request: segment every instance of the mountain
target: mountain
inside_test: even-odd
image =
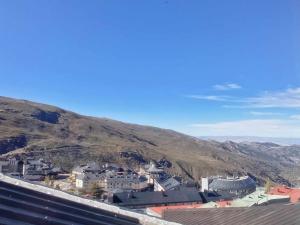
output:
[[[5,155],[9,154],[30,155],[46,158],[61,166],[66,170],[77,164],[89,161],[108,161],[136,165],[152,159],[168,165],[170,170],[173,174],[197,180],[202,176],[213,175],[235,175],[248,174],[256,178],[261,184],[268,177],[275,182],[289,184],[293,182],[294,174],[289,173],[299,165],[300,154],[300,146],[295,146],[288,150],[289,154],[285,158],[286,148],[278,145],[270,144],[245,143],[206,141],[170,130],[125,123],[105,118],[99,118],[84,116],[53,106],[22,100],[0,97],[0,154]]]
[[[300,139],[298,138],[294,138],[274,137],[264,137],[246,136],[202,136],[204,137],[199,137],[200,139],[207,140],[213,140],[221,142],[227,141],[242,142],[268,142],[275,143],[281,145],[300,145]]]

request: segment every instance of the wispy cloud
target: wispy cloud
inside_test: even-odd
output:
[[[262,94],[256,96],[242,97],[226,96],[222,95],[218,96],[219,95],[213,96],[193,95],[189,95],[189,97],[201,100],[207,100],[220,101],[230,103],[237,103],[235,104],[224,105],[227,107],[248,108],[300,108],[300,87],[296,88],[290,88],[282,91],[272,92],[267,91]]]
[[[223,102],[230,102],[234,99],[232,97],[223,95],[188,95],[185,97],[192,98],[200,100],[216,101]]]
[[[267,112],[255,111],[251,111],[250,114],[256,116],[274,116],[283,115],[282,113],[274,112]]]
[[[223,91],[235,89],[239,89],[243,88],[238,84],[234,83],[227,83],[223,84],[217,84],[212,87],[216,90]]]
[[[240,120],[238,121],[229,121],[214,123],[206,123],[192,124],[193,129],[194,129],[193,133],[197,133],[199,137],[200,136],[250,136],[273,137],[291,137],[300,138],[300,121],[290,120]]]
[[[299,120],[300,120],[300,114],[296,115],[294,115],[290,116],[290,119]]]
[[[293,88],[295,89],[290,88],[283,91],[275,92],[266,92],[262,95],[257,97],[251,97],[247,99],[246,100],[249,107],[266,108],[300,108],[300,87],[296,88]]]

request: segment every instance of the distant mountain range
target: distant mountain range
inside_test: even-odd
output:
[[[52,161],[56,164],[67,170],[78,164],[90,161],[101,161],[122,163],[135,166],[150,160],[162,161],[164,165],[169,165],[168,172],[198,181],[202,176],[215,175],[238,175],[247,174],[256,178],[259,183],[263,183],[268,178],[278,183],[291,184],[299,177],[300,146],[282,146],[271,143],[238,143],[230,141],[222,143],[215,141],[202,140],[170,130],[125,123],[105,118],[99,118],[84,116],[52,106],[23,100],[0,97],[0,154],[5,155],[10,154],[27,155],[41,157]]]
[[[281,145],[300,145],[300,138],[291,138],[271,137],[265,137],[245,136],[202,136],[204,137],[199,137],[200,139],[207,140],[213,140],[221,142],[228,141],[232,141],[240,143],[241,142],[270,142],[275,143]]]

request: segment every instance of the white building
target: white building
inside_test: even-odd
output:
[[[156,164],[154,163],[156,162],[150,162],[150,164],[145,166],[145,167],[146,168],[141,170],[141,174],[145,174],[145,175],[147,178],[149,184],[154,184],[154,179],[159,178],[163,173],[164,175],[164,170],[160,168],[157,168]]]
[[[178,181],[174,178],[165,174],[166,175],[154,179],[154,191],[165,191],[174,190],[180,186],[181,185],[179,181]]]
[[[94,184],[96,184],[100,187],[104,187],[104,185],[105,173],[101,174],[100,172],[99,174],[91,173],[88,172],[88,173],[81,174],[76,177],[75,184],[76,188],[86,188],[90,187]]]
[[[127,171],[121,172],[114,172],[110,171],[108,172],[107,172],[105,180],[104,185],[105,190],[109,191],[122,190],[122,191],[127,190],[133,190],[137,191],[142,190],[148,187],[148,185],[147,178],[143,176],[139,176],[138,174],[131,172],[125,172]]]
[[[98,167],[94,165],[89,164],[84,166],[77,167],[72,171],[72,175],[75,176],[75,186],[78,188],[87,188],[94,184],[96,184],[100,187],[107,191],[111,192],[129,190],[142,190],[148,187],[147,177],[141,176],[134,172],[129,170],[125,170],[115,165],[106,165],[102,167]]]
[[[23,177],[24,179],[33,180],[42,180],[46,177],[44,176],[52,175],[56,175],[59,171],[59,169],[54,167],[50,162],[47,162],[42,159],[27,158],[24,163],[23,166]]]
[[[86,188],[94,184],[96,184],[102,187],[102,182],[104,181],[105,177],[105,169],[100,167],[101,166],[95,163],[88,163],[88,164],[75,167],[72,171],[71,179],[75,182],[75,186],[78,188]]]

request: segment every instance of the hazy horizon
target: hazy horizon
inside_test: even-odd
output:
[[[231,141],[239,143],[242,142],[256,142],[263,143],[268,142],[277,144],[282,145],[300,145],[300,139],[296,138],[273,137],[269,137],[249,136],[201,136],[197,138],[199,138],[205,140],[212,140],[220,142]]]

